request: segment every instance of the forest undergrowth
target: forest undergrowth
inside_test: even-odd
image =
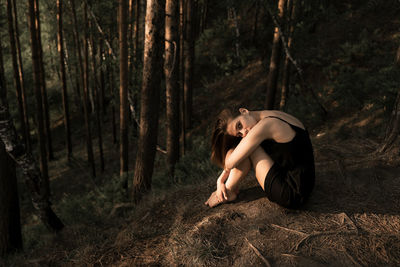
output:
[[[382,155],[375,153],[384,134],[400,82],[400,69],[393,64],[394,54],[400,40],[400,20],[395,9],[386,4],[376,12],[373,3],[359,8],[348,6],[342,10],[338,7],[327,9],[312,27],[308,24],[300,25],[295,54],[302,64],[306,78],[328,111],[328,117],[322,117],[313,99],[293,81],[287,110],[306,123],[313,143],[316,166],[316,184],[312,197],[301,210],[286,210],[267,200],[252,173],[243,181],[238,199],[231,203],[211,209],[203,204],[215,187],[218,169],[209,162],[209,137],[213,118],[223,106],[244,106],[250,109],[259,109],[263,107],[266,84],[265,64],[250,48],[242,64],[231,66],[228,60],[213,61],[216,74],[211,78],[204,75],[197,80],[193,131],[187,134],[191,141],[190,152],[180,159],[173,178],[166,175],[163,153],[157,153],[152,191],[137,205],[131,204],[128,193],[124,191],[118,173],[118,146],[112,144],[112,133],[108,131],[104,138],[106,165],[105,172],[92,179],[85,161],[84,131],[78,130],[79,120],[74,120],[74,155],[71,161],[67,161],[60,135],[62,125],[54,126],[56,159],[49,164],[53,208],[67,226],[57,235],[48,233],[33,212],[28,195],[21,182],[20,188],[24,245],[24,251],[16,253],[0,263],[6,266],[230,266],[394,266],[400,265],[400,173],[399,144],[389,153]],[[130,136],[131,166],[134,162],[136,137]],[[216,45],[212,53],[221,53],[225,47]],[[204,47],[208,36],[198,41],[198,47]],[[164,133],[161,125],[159,143],[163,144]],[[209,63],[199,61],[200,67],[206,68]],[[110,118],[105,117],[104,126],[110,125]],[[307,32],[308,38],[300,38]]]

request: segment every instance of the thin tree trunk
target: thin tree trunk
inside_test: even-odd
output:
[[[60,58],[60,68],[62,80],[62,95],[63,101],[64,119],[65,133],[66,143],[67,155],[69,161],[73,153],[72,152],[71,136],[70,125],[69,108],[67,88],[67,84],[65,66],[65,59],[63,41],[63,19],[62,15],[63,11],[63,4],[62,0],[57,0],[58,14],[57,19],[58,17],[58,33],[57,37],[58,43],[58,50]]]
[[[193,79],[194,57],[194,37],[193,13],[193,0],[186,0],[185,27],[185,32],[186,32],[184,44],[184,69],[185,67],[184,75],[184,97],[185,119],[185,129],[191,129],[192,111],[192,106],[193,84]]]
[[[257,47],[257,41],[258,29],[258,25],[259,7],[259,0],[256,0],[255,7],[255,13],[256,11],[254,18],[253,32],[252,41],[254,46]]]
[[[277,82],[279,73],[279,69],[281,53],[280,32],[278,27],[275,27],[274,30],[273,42],[268,75],[267,80],[266,108],[267,109],[274,109],[275,96],[277,87]],[[284,17],[284,15],[286,0],[279,0],[278,7],[279,12],[278,15],[280,22]]]
[[[165,65],[164,65],[166,84],[166,107],[167,129],[167,139],[166,143],[167,157],[167,163],[170,175],[173,176],[174,172],[174,167],[179,158],[179,114],[179,90],[180,90],[178,81],[179,79],[179,6],[179,0],[167,0],[166,3],[165,38],[166,39],[165,46]]]
[[[107,70],[109,82],[108,82],[111,100],[110,99],[111,106],[112,124],[113,140],[113,144],[117,144],[117,135],[115,109],[115,101],[114,84],[114,80],[113,69],[110,61],[109,59],[109,63],[107,65]],[[111,56],[109,53],[108,56],[111,60]]]
[[[79,110],[81,111],[84,109],[81,104],[82,99],[81,98],[81,89],[79,88],[82,88],[84,83],[83,70],[83,62],[82,58],[81,49],[80,39],[78,33],[78,25],[76,11],[75,4],[75,0],[70,0],[71,9],[73,14],[73,36],[74,40],[75,56],[77,53],[78,57],[78,61],[75,66],[76,70],[76,94],[79,101]]]
[[[283,110],[286,108],[286,105],[288,97],[289,92],[290,74],[290,60],[288,55],[285,55],[284,67],[283,68],[282,86],[280,104],[280,109]],[[296,4],[297,0],[286,0],[288,1],[287,6],[288,6],[287,17],[287,27],[286,27],[288,35],[288,39],[287,48],[290,49],[292,45],[293,40],[294,26],[296,18]]]
[[[127,189],[128,180],[127,176],[128,168],[128,100],[128,58],[127,35],[127,2],[124,0],[119,0],[118,23],[119,27],[119,40],[120,60],[119,64],[120,72],[120,176],[123,181],[123,187]]]
[[[29,6],[31,29],[31,42],[32,58],[33,74],[35,93],[36,100],[37,118],[38,128],[37,126],[39,144],[40,166],[41,173],[43,180],[41,185],[43,192],[44,196],[48,199],[50,195],[49,179],[48,174],[48,169],[47,156],[46,145],[44,115],[43,92],[44,84],[43,86],[44,79],[43,72],[41,46],[39,29],[40,29],[38,14],[39,15],[38,9],[37,0],[30,0],[28,4],[33,6]]]
[[[23,101],[21,79],[19,70],[18,65],[17,52],[15,38],[14,23],[12,7],[12,3],[11,0],[6,1],[7,6],[8,26],[9,35],[10,41],[10,46],[11,54],[13,69],[14,77],[13,75],[14,81],[14,85],[16,89],[16,93],[18,105],[18,109],[20,117],[21,129],[21,133],[25,144],[28,145],[28,138],[26,129],[25,118],[25,113]]]
[[[139,35],[140,19],[140,15],[141,11],[140,6],[140,0],[136,0],[135,3],[135,15],[134,32],[135,38],[133,51],[134,55],[134,63],[136,67],[138,63],[139,49]]]
[[[185,153],[186,147],[186,130],[185,109],[184,86],[184,77],[185,73],[184,62],[184,50],[185,28],[185,23],[184,12],[185,0],[179,0],[179,43],[180,41],[179,48],[180,46],[179,55],[179,65],[180,69],[179,74],[180,99],[180,119],[181,123],[180,128],[181,126],[180,133],[180,150],[182,157]]]
[[[97,131],[98,139],[98,144],[100,155],[100,164],[101,172],[104,172],[104,155],[103,150],[102,131],[101,118],[100,120],[101,111],[100,107],[99,84],[97,73],[96,55],[97,55],[96,45],[94,41],[95,37],[94,36],[94,32],[91,22],[90,25],[90,29],[92,29],[90,35],[90,40],[92,51],[92,59],[93,81],[93,86],[92,86],[94,101],[94,105],[96,120]]]
[[[47,147],[48,157],[49,161],[54,159],[52,143],[52,138],[50,124],[50,118],[48,101],[46,85],[45,78],[45,72],[43,58],[43,52],[41,40],[40,19],[39,0],[35,0],[34,5],[35,3],[35,24],[38,43],[39,55],[38,59],[39,59],[40,72],[41,82],[41,90],[43,110],[45,123],[45,135]]]
[[[146,18],[144,58],[142,87],[141,96],[141,106],[140,129],[133,184],[133,197],[136,202],[140,200],[144,193],[148,192],[151,187],[152,178],[156,148],[157,140],[160,93],[161,80],[162,76],[162,71],[159,67],[163,60],[162,56],[164,49],[164,33],[165,9],[165,0],[147,0]]]
[[[85,0],[84,5],[84,53],[83,76],[83,83],[84,87],[83,102],[85,122],[86,134],[87,156],[91,169],[93,177],[96,177],[95,165],[94,160],[92,141],[91,126],[90,126],[88,101],[89,95],[89,63],[88,40],[88,31],[89,31],[88,27],[87,8],[87,4]]]
[[[22,239],[20,218],[20,214],[18,193],[16,171],[14,162],[6,152],[3,141],[0,138],[0,258],[16,250],[22,249]],[[7,94],[6,85],[4,74],[1,36],[0,38],[0,95],[1,101],[0,103],[4,105],[4,100],[7,100],[6,95]]]
[[[19,79],[20,77],[21,92],[23,108],[24,112],[25,130],[26,146],[28,151],[32,150],[30,130],[29,116],[28,115],[29,113],[27,105],[27,100],[26,89],[24,79],[23,63],[22,59],[20,39],[19,36],[18,13],[17,11],[16,0],[12,0],[13,8],[13,12],[15,31],[15,38],[17,51],[18,61]]]
[[[104,61],[105,55],[103,47],[103,41],[101,40],[99,40],[99,55],[100,77],[100,107],[103,118],[106,114],[105,94],[105,77],[104,73],[105,63]]]

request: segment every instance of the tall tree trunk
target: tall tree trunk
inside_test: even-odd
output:
[[[14,162],[7,153],[3,142],[0,137],[0,258],[11,252],[22,248],[22,239],[20,219],[20,214],[17,184],[17,180]],[[6,84],[4,74],[1,36],[0,38],[0,92],[1,104],[4,104],[4,100],[6,100],[7,95]]]
[[[192,111],[192,105],[193,83],[193,79],[194,57],[194,36],[193,13],[193,0],[186,0],[185,27],[185,31],[186,33],[184,43],[184,69],[185,67],[184,76],[184,97],[185,119],[185,129],[191,129]]]
[[[135,3],[135,14],[134,33],[135,36],[134,45],[133,51],[134,55],[134,63],[136,67],[138,63],[138,58],[139,54],[138,49],[139,51],[139,35],[140,17],[141,10],[140,7],[140,0],[136,0]]]
[[[166,42],[165,43],[165,63],[164,67],[165,71],[166,87],[166,107],[167,129],[167,140],[166,144],[167,154],[167,163],[169,172],[173,177],[174,171],[174,167],[179,158],[179,113],[179,90],[180,90],[178,81],[179,79],[179,0],[166,0],[165,35]]]
[[[160,90],[162,74],[162,69],[159,67],[163,60],[164,42],[165,2],[164,0],[147,0],[146,18],[144,58],[142,87],[141,96],[141,105],[140,130],[133,185],[133,197],[135,201],[139,201],[144,193],[150,190],[151,185],[157,141],[158,127],[158,117],[160,97]]]
[[[67,155],[69,161],[71,159],[72,153],[71,134],[70,127],[69,108],[67,88],[67,84],[65,66],[65,59],[63,43],[63,20],[62,16],[63,10],[63,4],[62,0],[57,0],[58,14],[57,19],[58,17],[58,33],[57,37],[58,43],[58,50],[60,58],[60,68],[62,80],[62,96],[63,100],[64,120]]]
[[[43,179],[41,185],[43,192],[44,196],[48,199],[50,195],[50,191],[48,173],[47,153],[46,148],[45,127],[43,115],[44,115],[43,106],[43,82],[44,82],[42,69],[42,62],[41,43],[39,39],[40,35],[38,32],[40,27],[38,23],[39,21],[37,8],[38,8],[36,0],[29,0],[29,16],[31,39],[32,60],[33,72],[33,76],[35,92],[36,104],[37,120],[38,128],[37,126],[39,144],[40,166],[41,174]]]
[[[255,12],[253,28],[252,41],[254,46],[257,47],[258,43],[257,42],[258,29],[258,25],[259,7],[259,0],[256,0],[255,7]]]
[[[17,51],[18,61],[19,79],[20,77],[21,92],[23,108],[24,112],[25,132],[27,150],[30,151],[32,150],[31,139],[30,132],[29,113],[27,105],[27,100],[26,89],[24,79],[23,63],[22,58],[21,47],[19,35],[18,14],[17,10],[16,1],[17,0],[13,0],[12,2],[13,6],[13,12],[15,31],[15,38]]]
[[[105,91],[105,74],[104,76],[105,60],[104,62],[105,55],[103,47],[103,40],[99,40],[99,56],[100,76],[100,107],[102,116],[105,116],[106,114]]]
[[[279,73],[279,69],[281,53],[280,32],[278,27],[275,27],[274,30],[273,42],[268,75],[267,80],[266,108],[267,109],[274,109],[275,96],[277,87],[277,82]],[[278,12],[279,21],[283,21],[285,8],[286,0],[279,0],[278,5],[279,14]]]
[[[83,70],[83,63],[81,49],[80,38],[78,32],[78,25],[76,11],[75,4],[75,0],[70,0],[70,3],[73,16],[73,35],[75,52],[78,56],[78,60],[75,67],[76,69],[76,94],[80,104],[78,105],[80,111],[83,111],[84,109],[81,104],[81,89],[79,88],[82,88],[84,83]]]
[[[35,162],[32,156],[19,141],[14,125],[9,112],[3,73],[3,64],[0,64],[0,93],[0,141],[5,144],[5,148],[10,157],[19,165],[24,175],[26,184],[30,194],[33,206],[39,218],[50,231],[56,232],[61,230],[64,226],[60,220],[52,210],[46,190],[44,190],[42,185],[46,182]],[[34,10],[34,0],[29,0],[29,24],[31,41],[34,81],[35,85],[36,97],[39,101],[41,100],[40,93],[40,80],[39,68],[37,59],[39,55],[37,47],[38,45],[36,40]],[[38,131],[40,131],[39,140],[41,152],[46,152],[43,138],[43,118],[37,122],[39,123]],[[38,112],[38,118],[44,115],[40,112]],[[3,60],[0,52],[0,62]],[[42,106],[37,104],[39,110]],[[2,159],[0,162],[4,162]],[[0,45],[1,48],[1,40]]]
[[[50,120],[49,107],[47,93],[45,78],[45,71],[43,59],[43,50],[41,40],[40,12],[39,7],[39,0],[35,0],[34,5],[35,3],[35,22],[36,32],[38,43],[39,55],[38,59],[39,59],[40,72],[41,82],[41,87],[42,103],[43,107],[42,109],[44,114],[45,126],[44,130],[46,141],[48,156],[49,161],[54,159],[52,143],[52,137],[50,125]]]
[[[88,108],[89,100],[89,62],[88,41],[89,37],[88,32],[89,31],[88,27],[87,8],[87,4],[85,0],[84,5],[84,45],[84,53],[83,76],[83,83],[84,87],[83,102],[85,122],[86,136],[87,156],[89,164],[91,168],[93,178],[96,177],[95,165],[93,151],[91,130],[89,114],[89,106]]]
[[[111,57],[110,53],[108,53],[109,61],[107,65],[107,69],[108,77],[109,83],[108,81],[110,95],[111,101],[110,99],[111,106],[112,124],[113,140],[113,144],[117,144],[117,135],[115,109],[115,102],[114,83],[114,77],[113,73],[114,71],[111,62]]]
[[[127,188],[128,179],[127,181],[128,163],[128,100],[128,58],[127,35],[127,1],[123,0],[119,0],[119,8],[118,13],[119,38],[120,60],[119,64],[120,72],[120,140],[120,176],[123,180],[123,186],[126,190]]]
[[[101,115],[100,102],[99,90],[101,90],[99,85],[96,58],[97,53],[94,34],[95,34],[94,28],[93,28],[91,23],[90,22],[90,27],[91,31],[90,36],[90,40],[92,51],[92,59],[93,81],[93,86],[92,86],[94,101],[94,107],[95,111],[96,121],[98,140],[98,144],[100,155],[100,164],[101,172],[105,171],[104,170],[104,156],[103,149],[102,132],[102,128],[100,116]]]
[[[22,90],[21,79],[19,70],[18,65],[17,52],[15,38],[14,23],[12,7],[12,3],[11,0],[6,0],[7,7],[8,25],[9,36],[10,40],[10,45],[12,61],[14,77],[14,85],[16,89],[16,93],[18,105],[18,109],[20,117],[21,129],[21,133],[25,144],[28,145],[28,137],[26,129],[25,117],[25,113],[23,101],[24,97],[22,95]]]
[[[284,66],[283,69],[282,86],[280,104],[280,109],[283,110],[286,108],[286,105],[288,97],[289,92],[290,74],[290,60],[287,54],[285,56]],[[287,37],[288,39],[287,48],[290,49],[292,45],[294,29],[296,17],[296,4],[297,0],[287,0],[287,28],[286,26],[287,31],[286,31],[288,36]]]
[[[185,70],[184,65],[184,50],[185,28],[185,20],[184,13],[185,0],[179,0],[179,45],[180,49],[179,52],[179,77],[180,99],[180,119],[181,123],[180,128],[181,126],[180,133],[180,152],[182,156],[185,154],[186,144],[186,125],[185,114],[184,81]]]

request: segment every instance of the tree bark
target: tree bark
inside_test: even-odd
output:
[[[283,70],[282,84],[280,104],[279,106],[280,110],[285,110],[289,93],[290,73],[290,60],[288,55],[285,55],[285,58]],[[287,28],[288,39],[287,48],[290,49],[292,45],[294,29],[296,17],[296,5],[297,0],[287,0],[287,19],[286,21],[287,25],[286,30]]]
[[[9,253],[22,248],[22,239],[20,219],[20,214],[18,194],[16,172],[14,162],[6,152],[3,141],[0,138],[0,258],[8,254]],[[7,95],[6,84],[4,74],[1,36],[0,39],[0,97],[2,100],[0,103],[4,104],[4,99],[6,100]]]
[[[41,80],[40,73],[38,41],[35,24],[35,0],[29,0],[29,21],[32,55],[33,77],[35,88],[35,94],[37,102],[37,114],[41,169],[46,170],[41,173],[37,167],[35,162],[31,154],[26,152],[23,146],[19,144],[18,138],[15,133],[15,129],[8,110],[7,98],[3,94],[1,98],[0,115],[0,136],[5,145],[7,152],[21,168],[25,176],[25,182],[30,192],[33,205],[37,212],[38,216],[49,230],[54,231],[60,231],[64,226],[51,208],[49,200],[49,191],[42,184],[48,184],[48,177],[44,177],[43,173],[47,174],[47,167],[46,150],[43,135],[43,116],[40,87]]]
[[[185,29],[185,18],[184,13],[185,0],[179,0],[179,33],[180,37],[179,44],[180,49],[179,58],[179,64],[180,68],[179,75],[180,99],[180,119],[181,123],[180,128],[181,126],[180,133],[180,150],[182,157],[185,153],[186,147],[186,126],[185,128],[186,123],[185,114],[184,81],[185,74],[184,61],[184,51]]]
[[[166,39],[165,46],[165,65],[164,65],[166,84],[166,107],[167,139],[166,143],[167,157],[167,164],[171,177],[174,173],[174,167],[179,158],[179,111],[179,90],[180,90],[178,81],[179,79],[179,0],[167,0],[166,3],[165,38]]]
[[[48,198],[50,195],[48,172],[47,153],[46,148],[45,127],[43,115],[44,115],[43,106],[43,100],[42,96],[43,90],[43,75],[41,63],[42,63],[41,57],[42,55],[40,46],[41,44],[39,40],[40,35],[38,32],[39,27],[38,23],[39,19],[36,17],[38,14],[37,10],[37,5],[36,0],[29,0],[29,17],[31,40],[32,61],[34,86],[35,90],[37,120],[38,128],[37,126],[39,145],[39,149],[40,169],[42,177],[41,189],[44,193],[43,194]]]
[[[88,31],[87,4],[85,0],[84,5],[84,53],[83,76],[83,83],[84,87],[83,102],[85,122],[86,136],[87,156],[88,162],[91,168],[93,178],[96,177],[96,173],[94,159],[92,141],[91,126],[90,126],[88,101],[89,95],[89,62],[88,41],[89,37],[88,35]]]
[[[84,83],[83,72],[83,63],[81,49],[80,38],[78,32],[78,25],[76,11],[75,4],[75,0],[70,0],[70,3],[73,16],[73,36],[74,40],[75,56],[77,53],[78,57],[78,60],[75,67],[76,69],[76,93],[79,103],[78,101],[79,110],[82,112],[84,109],[81,103],[82,99],[81,98],[81,87],[82,89]]]
[[[44,132],[46,140],[47,150],[48,154],[47,155],[49,160],[53,160],[54,158],[52,143],[52,137],[50,125],[50,120],[49,107],[47,93],[45,78],[45,72],[43,58],[43,52],[41,40],[40,19],[39,0],[34,0],[35,8],[34,6],[35,16],[35,21],[36,33],[38,42],[39,56],[38,58],[39,62],[40,72],[41,84],[40,82],[41,88],[42,102],[43,108],[42,108],[44,116],[45,125]]]
[[[117,135],[115,109],[115,102],[114,83],[114,77],[113,73],[114,71],[111,62],[111,60],[110,59],[108,65],[107,63],[107,69],[108,77],[109,83],[108,81],[110,95],[111,99],[110,101],[111,105],[112,127],[113,137],[113,144],[117,144]],[[112,58],[110,54],[108,54],[108,57],[111,59]]]
[[[102,128],[100,114],[101,116],[100,101],[99,90],[101,90],[99,84],[98,77],[98,73],[96,59],[97,52],[96,48],[95,39],[94,33],[95,34],[92,23],[90,23],[90,30],[91,28],[90,36],[90,40],[92,51],[92,60],[93,82],[93,86],[92,86],[94,101],[94,107],[96,119],[96,123],[98,139],[98,144],[100,155],[100,166],[101,172],[104,172],[104,158],[103,147]]]
[[[273,109],[274,107],[275,98],[277,86],[277,82],[279,73],[279,69],[281,53],[280,32],[278,27],[275,27],[274,30],[273,42],[268,75],[267,80],[266,108],[267,109]],[[279,0],[278,5],[278,9],[279,11],[278,16],[280,21],[283,21],[284,15],[286,0]]]
[[[22,95],[22,87],[20,74],[18,64],[16,44],[15,38],[16,36],[14,29],[14,21],[12,7],[12,0],[7,0],[6,3],[7,7],[8,27],[10,42],[10,46],[11,54],[13,69],[14,77],[13,75],[14,81],[14,85],[16,89],[16,93],[18,105],[18,109],[20,117],[21,129],[22,136],[25,144],[28,146],[28,134],[26,129],[25,112],[24,106],[23,100],[27,98]]]
[[[123,0],[119,0],[119,12],[118,16],[119,20],[118,22],[120,59],[119,63],[120,73],[120,94],[119,92],[120,100],[120,176],[123,180],[123,187],[127,190],[128,177],[127,179],[128,165],[128,58],[127,35],[127,1]]]
[[[143,78],[141,96],[141,105],[140,130],[133,185],[133,197],[136,202],[140,200],[144,193],[150,191],[152,178],[157,140],[159,103],[160,101],[160,90],[162,74],[162,69],[159,67],[162,63],[163,59],[162,57],[164,49],[164,33],[165,9],[165,0],[147,0],[146,18],[144,58],[143,73]]]
[[[193,0],[186,0],[185,27],[184,53],[184,69],[185,67],[184,76],[184,98],[185,120],[185,129],[190,129],[191,127],[192,114],[193,80],[194,58],[194,36],[193,13]]]
[[[66,147],[68,160],[70,160],[72,153],[71,135],[70,126],[69,108],[67,88],[67,84],[65,66],[65,58],[63,42],[63,19],[62,15],[63,11],[63,0],[57,0],[58,14],[57,19],[58,17],[58,33],[57,37],[58,43],[58,49],[60,60],[60,68],[62,80],[62,96],[63,102],[64,120]]]
[[[32,149],[30,130],[29,115],[28,116],[29,112],[27,105],[27,100],[26,89],[24,79],[24,74],[22,57],[20,40],[19,35],[18,15],[16,3],[16,0],[12,0],[13,8],[13,12],[15,31],[15,38],[17,51],[19,76],[21,87],[21,92],[23,108],[24,112],[25,130],[26,134],[25,135],[26,138],[25,143],[28,151],[31,151]]]

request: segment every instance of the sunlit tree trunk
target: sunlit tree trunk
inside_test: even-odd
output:
[[[280,33],[278,27],[275,27],[274,30],[273,42],[268,75],[267,80],[266,108],[267,109],[273,109],[274,107],[275,98],[277,86],[277,82],[279,74],[279,69],[281,53]],[[279,14],[278,12],[279,21],[283,21],[285,8],[286,0],[279,0],[278,5]]]
[[[186,125],[185,114],[185,109],[184,86],[184,79],[185,75],[184,60],[184,50],[185,28],[185,17],[184,6],[185,0],[179,0],[179,48],[180,46],[179,55],[179,76],[180,98],[180,122],[181,120],[180,129],[180,150],[182,157],[185,153],[186,145],[186,130],[185,123]]]
[[[167,156],[167,163],[169,172],[173,177],[174,167],[179,158],[179,111],[179,90],[180,90],[178,81],[179,77],[179,0],[166,0],[165,35],[165,63],[164,67],[165,71],[166,87],[166,108],[167,130],[167,140],[166,144]]]
[[[134,64],[137,66],[139,53],[138,54],[139,46],[139,35],[140,17],[141,13],[140,4],[140,0],[136,0],[135,3],[135,14],[134,33],[134,46],[133,50],[134,56]]]
[[[287,25],[286,30],[287,28],[287,36],[288,40],[287,43],[288,49],[290,49],[292,45],[293,41],[293,36],[296,17],[296,4],[297,0],[287,0]],[[280,109],[283,110],[286,108],[286,105],[289,93],[290,73],[290,65],[291,63],[289,58],[286,54],[283,69],[282,86],[280,104]]]
[[[162,74],[162,65],[163,59],[162,57],[164,49],[164,33],[165,11],[165,0],[147,0],[145,38],[143,75],[141,95],[141,106],[140,129],[133,184],[133,197],[135,201],[139,201],[145,192],[149,191],[151,187],[152,178],[156,148],[157,140],[159,103],[160,101],[160,90]]]
[[[71,133],[70,128],[69,105],[68,101],[67,84],[65,66],[65,58],[63,42],[63,16],[62,18],[63,10],[63,0],[57,0],[58,14],[57,16],[58,20],[58,33],[57,37],[58,43],[58,50],[60,58],[60,68],[62,80],[62,96],[63,100],[64,120],[67,155],[68,159],[70,159],[72,155]]]
[[[194,41],[193,6],[193,0],[186,0],[185,19],[185,29],[184,52],[184,99],[185,121],[185,129],[191,129],[192,113],[192,108],[193,86],[193,80],[194,58]]]
[[[16,0],[12,0],[13,8],[13,12],[15,33],[16,49],[17,49],[18,63],[19,76],[21,88],[21,92],[23,108],[24,112],[25,130],[26,134],[25,133],[26,140],[25,140],[28,152],[32,150],[31,143],[30,129],[29,116],[29,110],[27,104],[27,97],[25,84],[24,79],[24,74],[22,57],[20,40],[19,35],[18,15],[16,3]]]
[[[118,23],[119,27],[119,38],[120,60],[119,64],[120,72],[120,175],[123,180],[123,184],[124,188],[127,188],[128,156],[128,89],[128,58],[127,35],[127,12],[128,4],[126,0],[119,0]]]
[[[87,156],[90,165],[93,177],[97,176],[96,175],[95,166],[93,151],[92,140],[91,128],[89,116],[89,106],[88,108],[89,100],[89,59],[88,42],[89,36],[88,31],[89,31],[88,27],[87,8],[87,4],[85,0],[84,5],[84,20],[83,24],[84,32],[84,53],[83,76],[83,83],[84,89],[83,100],[86,134]]]
[[[43,110],[45,126],[44,130],[46,141],[48,156],[49,161],[54,159],[52,143],[52,137],[50,125],[50,117],[48,100],[47,93],[45,78],[45,72],[43,58],[43,51],[41,39],[40,18],[39,4],[39,0],[35,0],[34,5],[35,3],[35,22],[36,32],[38,43],[39,55],[38,59],[39,59],[40,72],[41,82],[41,90]]]
[[[0,258],[1,258],[9,253],[22,248],[22,239],[20,219],[20,214],[15,164],[14,162],[7,153],[3,142],[0,137]],[[3,98],[6,100],[7,95],[6,84],[4,74],[2,51],[2,44],[0,38],[0,98],[2,99],[1,103],[4,104]]]
[[[28,147],[28,138],[29,134],[28,134],[26,129],[25,112],[24,106],[23,99],[27,99],[22,95],[22,87],[20,74],[18,64],[16,44],[15,38],[14,23],[12,7],[12,0],[6,0],[7,7],[8,27],[10,42],[10,46],[14,78],[14,86],[15,86],[18,105],[18,109],[20,117],[21,128],[21,132],[24,142]]]

